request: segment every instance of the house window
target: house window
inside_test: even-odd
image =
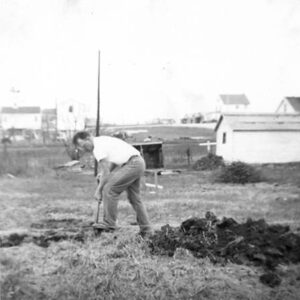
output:
[[[35,122],[39,121],[38,120],[38,117],[36,115],[34,118]]]
[[[287,104],[285,103],[283,107],[284,113],[288,112],[287,111]]]
[[[222,143],[225,144],[226,142],[226,133],[224,132],[222,136]]]

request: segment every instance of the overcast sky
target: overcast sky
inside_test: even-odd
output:
[[[56,102],[72,99],[86,104],[90,113],[96,112],[97,90],[97,70],[98,50],[101,51],[101,116],[104,122],[128,122],[145,121],[157,117],[181,117],[186,113],[212,110],[219,94],[246,93],[252,105],[252,110],[273,112],[284,96],[300,96],[300,0],[294,0],[22,0],[0,0],[0,106],[16,104],[23,105],[38,105],[44,107],[54,107]]]

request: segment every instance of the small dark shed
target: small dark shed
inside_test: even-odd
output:
[[[132,143],[132,144],[136,149],[140,151],[146,163],[146,168],[148,169],[152,169],[163,168],[164,166],[163,159],[162,142],[139,142],[137,143]]]

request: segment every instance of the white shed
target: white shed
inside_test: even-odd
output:
[[[223,114],[220,118],[215,128],[216,134],[216,154],[223,157],[225,161],[231,162],[234,161],[242,161],[248,163],[277,163],[300,162],[300,114]]]
[[[299,114],[300,112],[300,97],[285,97],[280,103],[278,107],[275,112],[275,113],[294,114]]]
[[[216,111],[216,112],[223,113],[242,113],[246,112],[248,107],[250,103],[248,99],[245,94],[221,94],[217,100]]]

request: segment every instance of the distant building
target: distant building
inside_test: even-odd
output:
[[[209,113],[205,113],[203,120],[204,123],[217,122],[220,116],[220,113],[218,112],[207,112]]]
[[[41,130],[42,126],[42,122],[41,111],[40,107],[35,106],[29,107],[18,107],[17,108],[11,107],[3,107],[1,111],[1,125],[3,130],[10,130],[17,134],[21,134],[25,130]]]
[[[221,94],[217,100],[216,111],[217,112],[222,114],[223,113],[237,113],[246,112],[248,107],[250,103],[245,94],[229,94],[227,95]]]
[[[299,114],[300,112],[300,97],[285,97],[280,103],[277,109],[276,108],[276,113],[291,114]]]
[[[192,116],[193,120],[194,121],[192,122],[197,124],[202,122],[204,118],[203,114],[199,112],[200,113],[194,113]]]
[[[67,132],[71,134],[76,131],[85,129],[85,105],[81,103],[71,100],[66,100],[68,101],[59,102],[57,105],[57,127],[58,131],[60,131]]]
[[[192,122],[191,116],[187,115],[186,115],[179,121],[183,124],[193,123]]]
[[[208,122],[217,122],[222,114],[227,113],[243,113],[247,112],[248,107],[250,103],[248,99],[245,94],[221,94],[217,99],[216,103],[216,107],[215,111],[209,112],[204,115],[203,122],[207,123]]]
[[[175,122],[175,120],[170,118],[159,118],[152,120],[152,124],[170,125],[174,124]]]
[[[198,112],[199,113],[194,113],[190,115],[186,115],[179,121],[183,124],[187,124],[191,123],[194,124],[201,123],[204,119],[204,117],[202,113]]]
[[[155,141],[157,142],[151,141],[147,141],[149,142],[135,142],[130,144],[134,147],[140,152],[144,159],[146,164],[146,169],[159,169],[164,168],[163,144],[161,141]]]
[[[57,112],[56,108],[52,108],[50,109],[43,109],[42,112],[42,130],[48,132],[53,132],[57,130]]]
[[[241,161],[249,163],[275,163],[300,162],[300,114],[223,114],[220,118],[215,128],[216,134],[216,154],[223,157],[225,161],[231,162],[234,161]]]

